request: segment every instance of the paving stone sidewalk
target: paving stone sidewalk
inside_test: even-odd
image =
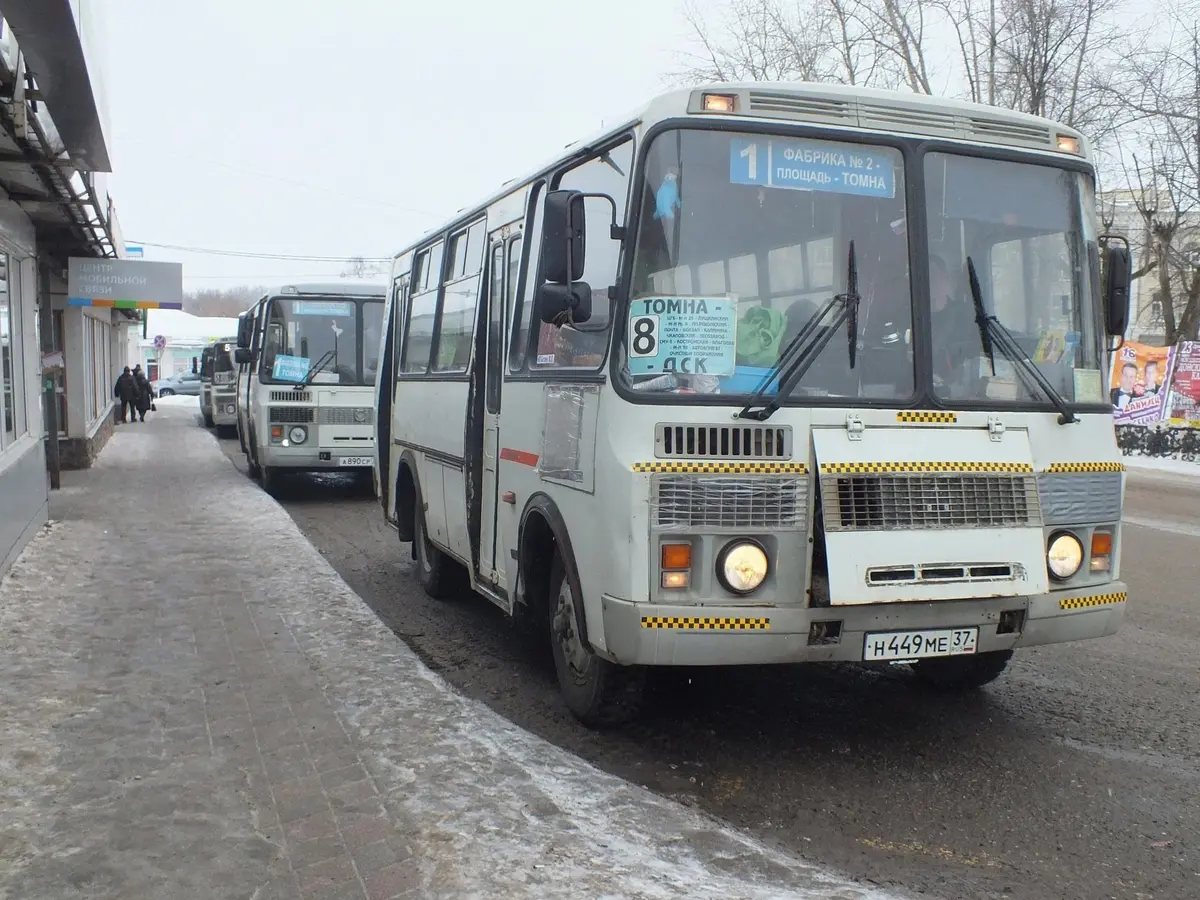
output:
[[[66,473],[52,506],[53,523],[28,549],[0,588],[0,893],[2,900],[101,898],[289,900],[468,898],[884,898],[742,836],[692,811],[601,772],[455,693],[382,624],[301,535],[284,510],[231,466],[189,408],[164,407],[144,425],[122,427],[90,471]]]

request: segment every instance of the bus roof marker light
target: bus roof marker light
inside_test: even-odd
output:
[[[1056,141],[1058,150],[1079,155],[1081,151],[1079,138],[1075,136],[1062,134],[1056,134]]]
[[[736,95],[716,94],[710,94],[706,93],[702,95],[702,108],[704,112],[728,113],[732,113],[736,112]]]

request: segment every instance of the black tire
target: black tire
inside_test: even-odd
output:
[[[212,416],[209,412],[205,411],[203,415],[204,420],[206,427],[212,428],[216,425]]]
[[[418,502],[414,504],[413,553],[418,580],[423,590],[430,598],[441,601],[451,600],[459,595],[464,587],[462,575],[465,574],[459,564],[438,548],[428,539],[421,502],[418,494]]]
[[[640,667],[619,666],[596,655],[583,639],[578,623],[582,614],[582,604],[568,578],[560,557],[556,554],[552,565],[549,602],[549,633],[554,663],[562,695],[571,713],[583,724],[591,728],[611,727],[631,721],[640,711],[645,692],[645,670]]]
[[[1013,655],[1013,650],[987,652],[969,656],[936,658],[918,661],[911,666],[915,676],[923,684],[936,690],[947,692],[965,692],[979,689],[993,681],[1003,673]]]
[[[247,474],[252,479],[259,479],[261,474],[260,467],[256,460],[256,454],[254,446],[256,438],[252,427],[244,444],[244,448],[247,467]]]
[[[167,388],[159,391],[158,395],[161,399],[161,397],[167,397],[175,395],[175,391],[171,389]]]
[[[267,493],[273,496],[277,496],[280,487],[281,475],[277,467],[262,465],[260,469],[259,479],[262,487]]]

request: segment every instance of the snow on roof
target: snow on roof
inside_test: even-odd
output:
[[[203,340],[233,335],[237,333],[238,319],[229,317],[202,317],[175,310],[149,310],[146,333],[151,339],[157,335],[162,335],[168,339]]]

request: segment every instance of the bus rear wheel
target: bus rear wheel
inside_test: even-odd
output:
[[[1002,674],[1013,654],[1012,650],[986,652],[969,656],[934,658],[916,662],[911,667],[918,680],[936,690],[948,692],[966,692],[979,689],[993,681]]]
[[[595,654],[583,638],[579,624],[582,613],[582,601],[576,595],[560,558],[556,553],[551,573],[549,626],[552,652],[561,692],[569,709],[578,720],[590,727],[609,727],[625,723],[634,718],[640,709],[645,687],[645,671],[639,667],[619,666]]]

